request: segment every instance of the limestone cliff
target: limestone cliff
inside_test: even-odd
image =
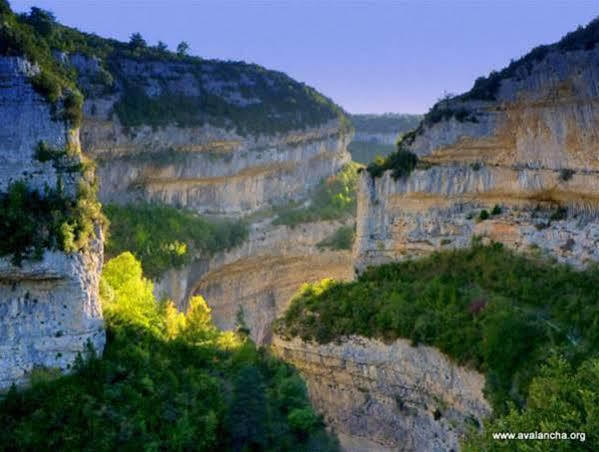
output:
[[[346,147],[352,133],[340,108],[312,89],[280,73],[244,63],[216,61],[157,52],[149,48],[132,50],[126,44],[104,41],[110,50],[92,55],[74,52],[60,54],[64,63],[77,69],[79,84],[86,94],[81,135],[83,147],[98,162],[99,198],[105,202],[125,203],[142,200],[168,204],[215,216],[239,217],[294,201],[304,201],[322,180],[338,172],[351,159]],[[339,224],[307,224],[296,229],[271,226],[268,221],[252,225],[252,234],[247,243],[238,249],[209,258],[201,256],[185,268],[170,271],[157,282],[157,293],[173,299],[184,310],[189,297],[196,293],[203,295],[213,310],[215,322],[220,328],[231,329],[235,324],[237,313],[241,310],[255,340],[260,344],[270,339],[271,323],[302,283],[330,276],[346,279],[352,272],[349,252],[322,252],[314,245],[338,228]]]
[[[39,259],[27,259],[16,265],[9,255],[0,258],[0,389],[15,383],[24,383],[32,369],[38,366],[67,369],[71,366],[77,354],[83,352],[88,341],[101,353],[105,339],[98,295],[98,284],[103,255],[101,230],[97,226],[85,248],[77,252],[68,252],[46,249]],[[52,159],[46,160],[35,155],[41,141],[51,148],[63,149],[68,148],[71,156],[68,164],[76,166],[81,163],[78,130],[57,116],[56,108],[33,89],[30,81],[41,69],[22,57],[0,57],[0,119],[3,125],[0,134],[0,194],[5,193],[13,182],[23,181],[29,189],[42,193],[49,187],[61,186],[65,196],[73,198],[84,177],[70,166],[62,166]],[[4,212],[0,212],[2,220],[6,220]]]
[[[408,177],[395,180],[388,174],[373,180],[366,172],[361,176],[359,197],[357,236],[354,252],[357,268],[430,252],[437,249],[466,246],[474,235],[502,242],[522,251],[545,252],[563,261],[578,265],[598,260],[597,243],[599,232],[595,219],[599,188],[599,127],[599,71],[599,52],[591,32],[599,27],[595,20],[586,28],[570,34],[557,44],[540,47],[500,72],[478,80],[470,92],[441,101],[431,109],[417,130],[402,141],[403,148],[417,154],[424,163]]]
[[[476,372],[456,365],[434,348],[424,346],[412,347],[408,341],[401,339],[389,344],[356,336],[343,339],[340,343],[321,345],[303,342],[299,339],[287,340],[276,336],[273,342],[273,349],[277,355],[295,365],[306,379],[312,403],[323,414],[328,426],[338,435],[342,448],[347,451],[439,451],[457,450],[459,437],[470,428],[478,428],[483,418],[492,411],[483,396],[484,377]]]
[[[274,226],[268,218],[252,225],[248,240],[242,245],[230,251],[221,253],[211,258],[198,258],[192,264],[181,269],[168,271],[156,284],[156,294],[170,296],[181,309],[185,309],[190,295],[199,294],[206,299],[212,310],[213,321],[219,328],[227,330],[234,329],[240,312],[249,330],[252,338],[258,344],[270,343],[272,335],[272,323],[287,307],[292,296],[303,283],[317,281],[329,277],[341,280],[351,279],[353,275],[351,251],[318,250],[316,244],[336,231],[344,223],[337,221],[301,224],[293,228],[286,226]]]
[[[192,209],[202,213],[233,215],[247,214],[271,204],[279,204],[304,198],[308,190],[322,179],[338,171],[350,158],[345,149],[350,135],[335,113],[335,107],[325,102],[324,113],[315,109],[319,102],[306,97],[305,88],[286,76],[239,63],[198,60],[181,61],[155,57],[136,58],[116,54],[104,60],[72,54],[69,61],[78,71],[80,84],[88,94],[84,106],[82,141],[84,147],[99,163],[100,199],[106,202],[126,202],[142,199],[162,202]],[[293,97],[306,104],[304,109],[279,103]],[[108,88],[102,84],[108,75],[113,83]]]

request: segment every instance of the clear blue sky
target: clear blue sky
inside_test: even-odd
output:
[[[191,53],[207,58],[244,60],[282,71],[313,86],[353,113],[390,111],[416,113],[425,112],[444,91],[458,93],[469,89],[476,77],[501,68],[536,45],[554,42],[567,32],[587,23],[599,13],[599,0],[252,0],[9,0],[14,10],[24,11],[35,5],[53,11],[61,22],[99,35],[127,40],[132,32],[139,31],[151,45],[162,39],[172,49],[183,39],[191,44]]]

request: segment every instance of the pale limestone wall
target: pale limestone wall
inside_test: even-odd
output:
[[[0,390],[14,383],[26,383],[29,372],[37,365],[68,370],[79,352],[83,352],[88,341],[99,353],[103,350],[105,339],[100,303],[98,296],[98,285],[103,256],[102,234],[98,228],[88,247],[82,252],[67,254],[55,251],[46,251],[41,261],[24,261],[20,267],[12,265],[9,257],[0,258]],[[21,58],[1,57],[0,62],[0,120],[2,124],[0,135],[0,191],[5,191],[10,183],[22,179],[31,187],[43,191],[45,185],[55,188],[58,178],[62,179],[66,195],[75,196],[79,173],[56,171],[51,162],[41,163],[35,159],[35,148],[41,139],[53,147],[64,149],[68,144],[75,153],[79,150],[78,131],[69,128],[64,122],[57,120],[50,107],[41,96],[34,91],[27,79],[40,70]],[[73,163],[79,162],[80,156],[74,156]]]
[[[484,376],[473,370],[458,366],[435,348],[424,346],[413,347],[408,340],[400,339],[388,344],[358,336],[351,336],[329,344],[307,343],[297,338],[290,340],[275,336],[272,347],[275,354],[295,366],[306,380],[312,403],[323,415],[328,426],[338,435],[343,449],[352,452],[371,450],[382,451],[420,451],[424,452],[458,450],[460,437],[472,426],[481,425],[483,419],[491,414],[491,408],[483,396]]]
[[[259,344],[269,343],[272,335],[272,323],[287,307],[290,300],[303,283],[315,282],[328,277],[343,280],[351,279],[354,273],[350,251],[317,250],[316,244],[336,231],[343,223],[337,221],[301,224],[293,228],[272,225],[267,221],[252,225],[249,238],[245,243],[232,250],[218,254],[210,259],[198,259],[185,268],[169,271],[154,284],[157,295],[170,297],[182,310],[186,309],[189,297],[195,294],[201,294],[212,309],[213,320],[219,328],[227,330],[235,328],[237,312],[241,309],[253,340]]]
[[[69,59],[79,70],[80,82],[91,95],[85,102],[81,135],[84,149],[99,162],[100,199],[104,202],[157,201],[192,209],[199,212],[232,216],[247,214],[274,203],[278,204],[305,198],[308,191],[323,178],[335,173],[351,159],[345,148],[351,137],[341,131],[337,119],[318,126],[271,135],[240,135],[232,125],[219,127],[209,125],[180,127],[174,124],[155,128],[145,125],[129,128],[122,127],[112,108],[124,93],[122,84],[125,79],[151,96],[163,93],[178,94],[200,98],[207,93],[224,97],[230,104],[242,106],[263,101],[244,97],[240,92],[255,82],[244,78],[237,82],[226,82],[213,75],[217,63],[203,62],[200,82],[196,73],[198,69],[184,62],[138,61],[119,59],[117,63],[119,78],[107,93],[97,82],[103,70],[100,61],[73,54]]]
[[[562,53],[551,51],[546,58],[515,78],[502,81],[496,102],[450,100],[451,108],[466,108],[477,120],[460,122],[453,118],[422,127],[409,146],[431,168],[415,170],[409,177],[394,182],[389,173],[374,180],[365,172],[361,176],[358,200],[357,237],[354,249],[355,266],[361,270],[368,266],[427,254],[435,250],[468,246],[475,235],[502,242],[520,251],[544,254],[577,266],[598,260],[599,229],[596,215],[599,196],[599,49]],[[482,208],[491,211],[496,203],[502,207],[502,213],[480,223],[475,220]],[[569,210],[566,219],[550,219],[559,206]]]

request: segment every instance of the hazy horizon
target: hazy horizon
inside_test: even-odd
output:
[[[566,33],[586,24],[599,13],[599,2],[595,0],[564,1],[560,0],[433,1],[304,0],[204,1],[182,0],[163,1],[115,0],[11,0],[11,7],[20,13],[34,6],[52,11],[61,23],[103,36],[126,41],[133,32],[140,32],[151,46],[162,40],[173,50],[180,41],[188,41],[193,55],[224,60],[242,60],[283,72],[314,87],[353,114],[381,114],[387,112],[422,114],[445,92],[458,93],[469,90],[476,78],[502,68],[537,45],[555,42]]]

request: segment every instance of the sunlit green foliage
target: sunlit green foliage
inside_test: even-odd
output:
[[[277,224],[284,224],[292,227],[298,224],[321,221],[343,219],[354,216],[357,204],[356,195],[358,175],[357,171],[362,166],[352,162],[344,166],[340,172],[323,180],[315,189],[308,206],[293,206],[275,209],[278,216],[272,223]]]
[[[247,238],[248,232],[247,225],[240,221],[210,220],[189,211],[161,204],[138,203],[124,206],[108,205],[103,209],[110,221],[110,232],[106,245],[106,252],[109,258],[129,249],[141,261],[145,275],[156,278],[169,268],[177,268],[190,262],[193,256],[199,254],[209,256],[216,252],[237,246]]]
[[[540,367],[553,352],[559,352],[576,366],[582,359],[599,354],[599,269],[577,271],[567,266],[532,260],[508,251],[497,245],[486,247],[475,244],[471,249],[438,253],[424,259],[386,265],[369,269],[354,282],[340,283],[325,281],[320,284],[306,286],[294,300],[284,317],[278,322],[277,329],[281,334],[328,342],[345,335],[356,334],[390,340],[400,337],[411,338],[414,342],[433,345],[459,362],[484,371],[487,377],[486,395],[498,415],[506,412],[509,401],[523,407],[531,379],[539,373]]]
[[[152,284],[141,275],[141,266],[129,252],[107,262],[102,277],[102,294],[108,331],[108,342],[102,359],[90,351],[87,361],[78,360],[73,374],[58,378],[50,373],[38,373],[31,388],[21,391],[13,389],[0,398],[0,451],[79,450],[97,451],[132,450],[239,450],[238,446],[247,442],[255,446],[254,450],[324,451],[337,450],[337,445],[325,431],[322,422],[311,409],[304,384],[292,369],[242,337],[217,331],[208,320],[209,310],[202,298],[196,298],[186,314],[177,313],[169,303],[157,303],[152,296]]]

